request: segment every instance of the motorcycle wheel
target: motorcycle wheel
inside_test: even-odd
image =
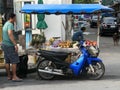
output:
[[[94,68],[94,74],[92,71],[89,75],[88,73],[88,78],[92,80],[98,80],[102,78],[105,72],[105,67],[103,63],[101,62],[92,62],[93,70]]]
[[[40,78],[46,80],[50,80],[54,78],[55,76],[55,75],[42,72],[39,72],[39,69],[45,70],[45,68],[47,68],[51,69],[51,70],[56,68],[56,65],[52,62],[50,66],[49,63],[51,61],[47,60],[43,60],[39,62],[37,66],[37,73]]]

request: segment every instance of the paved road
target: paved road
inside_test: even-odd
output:
[[[29,74],[27,79],[26,79],[22,82],[17,82],[7,81],[5,76],[1,76],[0,79],[0,90],[32,90],[36,89],[36,90],[40,89],[38,90],[74,90],[72,89],[77,90],[120,90],[120,57],[120,46],[113,46],[112,38],[110,37],[100,37],[100,51],[101,49],[100,56],[98,57],[102,58],[102,59],[104,63],[106,68],[106,72],[104,76],[101,80],[97,80],[93,81],[84,79],[82,78],[78,79],[74,78],[69,79],[67,78],[61,78],[54,80],[48,81],[36,79],[38,78],[36,74],[37,73]],[[87,39],[96,40],[96,34],[94,35],[89,35],[85,36]],[[89,29],[88,27],[88,31],[97,33],[96,32],[96,29]]]

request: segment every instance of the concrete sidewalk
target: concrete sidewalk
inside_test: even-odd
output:
[[[31,73],[37,72],[36,71],[36,65],[31,63],[29,63],[28,68],[28,74]],[[0,69],[0,76],[6,76],[7,74],[5,68],[4,69]]]

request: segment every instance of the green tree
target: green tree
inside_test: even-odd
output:
[[[106,0],[102,0],[102,4],[105,5],[112,5],[114,0],[108,0],[110,1]]]
[[[93,0],[73,0],[73,3],[93,3],[95,1]]]

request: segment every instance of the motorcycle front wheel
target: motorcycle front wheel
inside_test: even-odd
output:
[[[88,73],[88,78],[92,80],[98,80],[102,78],[105,72],[105,67],[103,63],[101,62],[92,62],[92,66],[94,70],[94,72],[90,72],[90,74],[88,71],[89,75]]]
[[[51,71],[51,70],[56,68],[56,65],[52,62],[49,66],[49,62],[51,61],[47,60],[43,60],[39,62],[37,66],[37,73],[40,78],[46,80],[50,80],[54,78],[55,76],[55,75],[44,72],[39,71],[41,70],[44,70]]]

